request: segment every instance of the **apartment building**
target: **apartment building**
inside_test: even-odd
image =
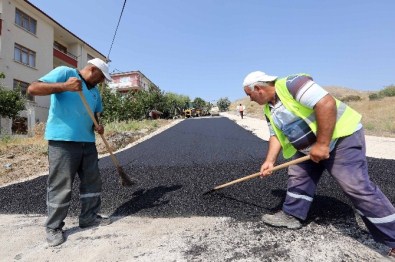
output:
[[[1,85],[10,90],[20,88],[23,94],[26,95],[26,90],[29,84],[45,74],[57,66],[64,65],[80,69],[86,65],[87,61],[95,57],[100,58],[106,62],[106,57],[86,42],[64,27],[36,6],[28,1],[22,0],[0,0],[0,72],[5,73],[5,79],[0,79]],[[47,121],[50,100],[50,96],[38,96],[36,97],[26,96],[27,100],[26,106],[26,110],[20,112],[20,116],[15,119],[0,118],[0,134],[8,134],[17,133],[26,134],[33,129],[35,123]]]
[[[113,81],[109,83],[109,87],[114,90],[121,93],[125,93],[129,91],[136,91],[143,90],[147,91],[152,90],[149,88],[159,89],[155,84],[142,73],[139,71],[128,71],[130,72],[126,72],[112,73],[111,76],[113,80]]]

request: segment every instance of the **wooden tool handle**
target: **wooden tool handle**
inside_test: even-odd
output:
[[[277,166],[273,167],[272,172],[275,171],[288,167],[288,166],[300,163],[310,159],[310,155],[307,155],[300,158],[281,164]],[[213,189],[214,190],[215,190],[229,186],[240,182],[244,181],[260,176],[260,172],[252,174],[251,175],[240,178],[224,184],[218,186]]]
[[[95,127],[98,128],[99,126],[99,125],[89,105],[86,100],[85,96],[83,95],[82,91],[78,91],[78,93],[89,115],[94,123]]]
[[[99,125],[89,105],[86,100],[85,96],[83,95],[82,91],[78,91],[80,97],[86,109],[94,124],[96,128],[99,128]],[[117,168],[118,166],[119,168],[120,164],[113,154],[111,149],[108,143],[103,134],[100,134],[101,137],[107,149],[107,150],[110,154],[110,156]]]

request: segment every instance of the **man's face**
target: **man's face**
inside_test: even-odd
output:
[[[265,92],[264,89],[254,86],[254,90],[251,90],[251,88],[247,86],[243,88],[247,96],[249,96],[251,101],[253,101],[259,104],[259,105],[263,105],[267,103],[269,100],[268,96]]]
[[[105,80],[105,76],[103,74],[100,69],[94,66],[92,67],[91,68],[91,74],[87,80],[87,81],[90,85],[94,86],[100,83],[101,83]]]

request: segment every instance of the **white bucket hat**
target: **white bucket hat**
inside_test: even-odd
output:
[[[108,81],[112,81],[112,79],[109,73],[109,69],[108,64],[105,63],[105,62],[98,58],[96,58],[89,60],[87,63],[95,66],[100,69],[103,74]]]
[[[255,83],[260,81],[263,82],[270,82],[275,80],[279,77],[275,76],[271,76],[261,71],[256,71],[249,73],[245,78],[243,82],[243,87],[246,86],[248,86]]]

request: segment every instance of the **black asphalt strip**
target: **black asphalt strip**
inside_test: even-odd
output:
[[[237,220],[258,220],[263,213],[272,212],[280,208],[285,195],[286,181],[286,170],[282,170],[269,177],[263,179],[259,178],[236,184],[206,195],[202,194],[216,186],[259,171],[260,166],[267,149],[267,143],[226,118],[204,118],[202,119],[189,119],[133,147],[116,154],[126,174],[139,180],[139,184],[131,188],[125,188],[120,185],[117,171],[108,157],[101,159],[99,163],[103,181],[102,204],[102,213],[115,216],[179,217],[200,216],[220,216],[231,217]],[[28,181],[0,188],[0,214],[46,214],[46,185],[47,175]],[[320,181],[310,213],[310,219],[325,222],[336,220],[347,221],[353,213],[350,203],[338,186],[329,175],[325,174]],[[371,178],[387,196],[395,204],[395,174],[395,160],[368,158],[368,165]],[[79,182],[78,177],[74,184],[72,200],[68,215],[78,216],[80,209],[78,190]],[[281,158],[278,164],[285,162]]]

